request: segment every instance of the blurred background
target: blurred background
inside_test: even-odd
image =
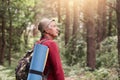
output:
[[[15,80],[15,69],[17,65],[19,60],[24,56],[26,51],[31,50],[34,45],[35,42],[40,39],[41,35],[39,31],[37,30],[37,26],[42,18],[46,18],[55,19],[61,31],[61,33],[59,37],[54,40],[59,44],[60,53],[61,57],[65,75],[65,80],[119,80],[120,78],[120,0],[0,0],[0,80]]]

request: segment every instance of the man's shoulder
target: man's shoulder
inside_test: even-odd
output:
[[[51,50],[55,50],[59,48],[58,47],[57,43],[53,40],[48,40],[43,44],[49,47],[48,48]]]
[[[55,44],[57,43],[53,40],[47,40],[43,43],[46,43],[50,45],[51,44]]]
[[[52,40],[42,39],[44,40],[39,40],[35,42],[38,44],[43,43],[41,44],[48,43],[57,43],[53,40]]]
[[[42,44],[48,46],[49,47],[53,46],[57,46],[57,43],[53,40],[41,40],[37,41],[37,44],[40,44],[42,41]]]

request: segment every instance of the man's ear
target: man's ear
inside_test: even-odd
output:
[[[50,33],[50,30],[48,28],[44,30],[46,34],[47,33]]]

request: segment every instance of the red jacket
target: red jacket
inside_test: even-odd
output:
[[[49,72],[47,80],[64,80],[64,73],[62,67],[61,58],[60,60],[59,50],[57,44],[52,40],[46,40],[46,41],[41,44],[43,44],[47,46],[48,46],[49,50],[48,57],[44,72],[45,75]]]

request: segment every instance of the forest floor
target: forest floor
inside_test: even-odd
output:
[[[75,80],[75,79],[70,77],[66,77],[65,80]]]
[[[114,69],[109,69],[101,68],[98,70],[96,70],[92,72],[85,70],[82,68],[78,70],[72,70],[67,72],[70,72],[66,75],[64,76],[66,76],[65,79],[66,80],[119,80],[118,77],[117,71]],[[15,69],[13,68],[0,66],[0,80],[15,80]]]

